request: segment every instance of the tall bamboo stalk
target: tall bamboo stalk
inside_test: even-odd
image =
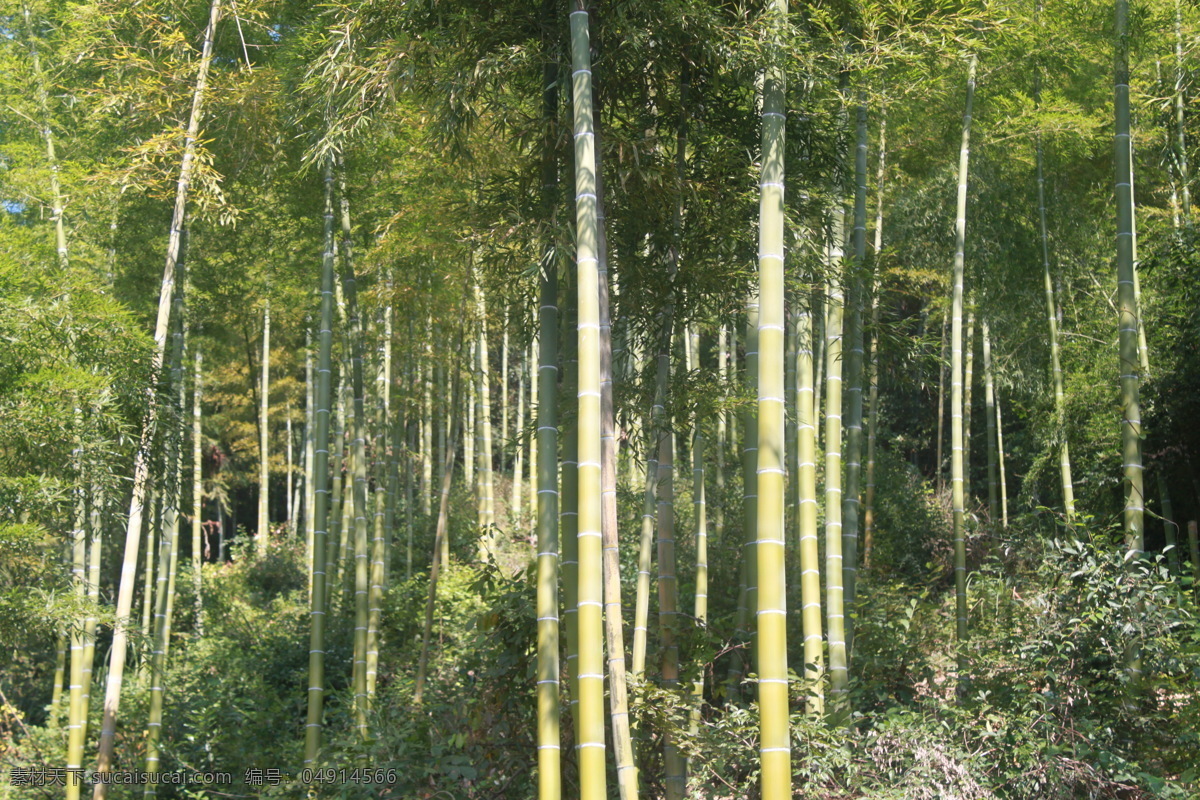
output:
[[[257,542],[257,550],[260,556],[265,555],[269,541],[270,528],[269,519],[269,435],[270,337],[271,328],[270,317],[270,299],[266,298],[264,306],[263,319],[261,373],[259,399],[260,403],[259,416],[259,482]]]
[[[367,635],[369,616],[370,553],[367,520],[366,418],[365,414],[363,364],[363,330],[357,300],[357,283],[353,257],[350,209],[344,168],[337,171],[340,208],[341,243],[340,250],[343,260],[342,286],[346,304],[353,398],[351,448],[353,472],[354,568],[354,634],[353,683],[355,724],[359,735],[363,740],[368,737],[367,718],[369,699],[367,692]]]
[[[877,172],[877,199],[873,248],[876,272],[871,293],[871,340],[868,369],[869,377],[869,408],[867,428],[867,457],[864,499],[863,540],[863,568],[868,571],[871,566],[875,523],[876,451],[879,410],[879,386],[878,363],[880,312],[879,298],[880,280],[878,271],[882,248],[884,193],[886,173],[886,110],[881,106]]]
[[[810,715],[824,714],[824,653],[821,610],[815,432],[813,344],[811,293],[806,292],[807,301],[799,305],[795,324],[798,342],[797,387],[798,506],[800,565],[801,609],[803,638],[804,678],[810,685],[807,706]]]
[[[446,536],[448,528],[450,491],[453,477],[453,469],[462,417],[458,414],[453,414],[447,452],[442,467],[440,500],[431,561],[421,644],[413,701],[417,707],[422,706],[427,673],[439,574],[442,565],[440,556],[442,548],[441,541]],[[453,402],[450,408],[457,408],[460,382],[457,370],[454,370],[451,382]],[[462,343],[460,335],[457,351],[461,355]]]
[[[846,420],[846,489],[843,499],[843,525],[842,529],[845,621],[845,633],[848,656],[852,655],[857,582],[862,442],[864,363],[863,334],[863,305],[865,296],[867,188],[868,115],[864,90],[860,90],[856,114],[856,130],[854,212],[852,233],[853,257],[848,298],[850,311],[846,334],[848,353],[846,360],[846,397],[848,406]]]
[[[157,425],[157,403],[154,387],[163,362],[174,288],[176,263],[178,259],[189,186],[195,163],[195,143],[198,137],[209,68],[211,63],[213,38],[220,13],[221,0],[212,0],[198,70],[177,187],[154,335],[155,343],[150,372],[152,378],[147,397],[148,405],[140,443],[134,462],[132,494],[126,532],[125,552],[119,587],[112,644],[96,773],[111,773],[116,729],[128,642],[127,622],[132,606],[136,566],[149,470],[149,455]],[[94,787],[94,800],[105,800],[108,782],[100,779]]]
[[[1001,518],[998,473],[996,411],[995,393],[991,351],[990,330],[989,320],[985,317],[982,321],[982,341],[984,370],[987,448],[989,519],[994,523]]]
[[[1075,514],[1073,484],[1069,448],[1065,420],[1066,410],[1064,384],[1060,358],[1060,350],[1054,289],[1050,268],[1048,228],[1045,193],[1044,150],[1040,130],[1035,138],[1036,166],[1043,279],[1050,347],[1051,371],[1055,400],[1055,432],[1059,442],[1059,457],[1061,488],[1066,518],[1071,521]],[[1040,72],[1035,81],[1035,101],[1040,102]]]
[[[1116,132],[1114,137],[1117,232],[1117,250],[1120,374],[1122,415],[1122,457],[1125,494],[1124,526],[1126,545],[1125,560],[1131,564],[1141,559],[1143,552],[1143,524],[1144,502],[1141,438],[1138,341],[1139,309],[1134,290],[1136,277],[1133,237],[1133,212],[1129,99],[1128,34],[1128,0],[1117,0],[1115,35],[1115,104]],[[1136,644],[1132,645],[1127,654],[1126,669],[1132,684],[1141,678],[1141,666]]]
[[[178,506],[180,494],[182,427],[167,432],[163,466],[167,482],[163,492],[163,510],[159,532],[159,555],[151,656],[150,705],[145,744],[146,759],[145,770],[151,776],[160,771],[160,743],[165,695],[165,676],[170,638],[172,609],[180,523]],[[182,411],[183,385],[183,306],[182,289],[174,297],[172,344],[170,360],[170,394],[177,413]],[[144,797],[157,796],[157,781],[151,780],[145,783]]]
[[[630,723],[623,630],[617,506],[617,448],[613,386],[613,362],[607,242],[604,212],[605,202],[600,133],[596,129],[594,137],[596,172],[598,330],[599,334],[602,568],[605,642],[608,649],[607,663],[610,693],[610,718],[620,800],[638,800],[638,773],[634,760]],[[670,796],[671,775],[668,768],[668,796]]]
[[[334,289],[334,228],[332,163],[327,159],[324,168],[324,232],[320,290],[321,306],[318,340],[318,353],[313,467],[311,471],[314,499],[312,566],[312,592],[310,606],[310,631],[306,726],[305,730],[304,767],[310,767],[315,760],[321,745],[325,683],[324,675],[327,577],[327,549],[330,503],[329,475],[331,398],[332,388],[332,340]]]
[[[845,725],[849,721],[848,692],[848,661],[845,632],[845,610],[842,526],[841,456],[842,434],[842,341],[845,269],[842,246],[844,223],[844,213],[839,201],[831,211],[833,219],[832,234],[827,245],[827,260],[832,271],[829,278],[825,304],[825,458],[825,503],[826,607],[828,635],[830,686],[830,716],[834,724]]]
[[[195,596],[195,634],[197,638],[203,637],[204,627],[202,582],[203,540],[203,474],[202,451],[202,414],[203,368],[202,349],[193,335],[192,344],[194,356],[192,410],[192,515],[191,526],[193,591]]]
[[[784,800],[792,797],[788,692],[784,510],[785,476],[784,346],[785,342],[784,195],[785,77],[778,52],[773,52],[767,65],[763,87],[759,229],[759,297],[757,401],[756,530],[757,594],[756,616],[762,800]],[[788,9],[787,0],[771,0],[772,39],[781,35]],[[775,40],[773,48],[781,48],[781,42]]]
[[[963,413],[963,326],[965,239],[970,132],[975,85],[976,57],[971,54],[968,66],[966,96],[959,155],[955,231],[951,339],[951,486],[952,498],[955,576],[957,662],[960,693],[965,689],[965,650],[962,646],[968,636],[965,532],[964,458]]]
[[[537,547],[537,606],[538,800],[561,800],[560,691],[558,580],[559,566],[558,473],[558,281],[558,269],[553,238],[547,236],[539,269],[540,290],[537,376],[535,380],[537,425],[536,481]],[[548,57],[543,70],[543,119],[541,208],[544,221],[551,226],[554,220],[557,170],[554,123],[558,106],[557,65]],[[543,0],[542,16],[549,24],[554,10],[553,0]],[[543,47],[549,50],[548,33],[543,41]],[[536,461],[531,453],[531,468]]]
[[[575,152],[576,246],[578,337],[578,525],[577,612],[579,629],[577,682],[579,695],[577,748],[581,800],[603,800],[606,796],[602,634],[602,517],[600,365],[596,169],[588,14],[583,0],[577,0],[570,19],[573,74],[573,123]]]
[[[692,446],[693,512],[695,533],[696,569],[693,615],[698,626],[703,629],[707,627],[708,617],[708,550],[707,511],[704,461],[705,457],[706,441],[701,420],[697,419],[693,432]],[[694,735],[699,732],[703,699],[704,680],[702,671],[692,686],[693,704],[690,716],[690,731]],[[693,326],[689,333],[689,357],[687,367],[690,374],[700,368],[700,335]]]

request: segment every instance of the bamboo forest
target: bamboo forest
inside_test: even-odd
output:
[[[0,0],[0,800],[267,798],[366,800],[1197,800],[1200,784],[1200,243],[1191,173],[1200,155],[1200,6],[1193,0],[489,0]]]

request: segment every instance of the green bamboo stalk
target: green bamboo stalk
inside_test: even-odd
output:
[[[58,267],[64,271],[68,266],[68,249],[64,221],[64,199],[59,180],[59,163],[56,151],[49,100],[48,83],[42,66],[37,44],[37,38],[28,3],[22,1],[22,14],[27,34],[40,118],[39,123],[45,143],[47,161],[50,173],[49,177],[52,203],[52,218],[55,224],[56,255]]]
[[[187,190],[196,162],[196,147],[212,55],[212,41],[221,12],[221,0],[212,0],[209,10],[209,22],[204,31],[204,40],[188,124],[167,245],[167,259],[164,267],[155,328],[155,349],[150,361],[150,380],[141,442],[133,461],[133,487],[125,534],[125,558],[121,565],[121,577],[116,600],[116,610],[107,686],[104,692],[104,711],[100,734],[100,752],[97,757],[96,772],[102,775],[113,770],[113,749],[116,743],[116,721],[121,701],[121,687],[125,680],[125,659],[128,642],[128,617],[133,606],[134,577],[137,571],[138,549],[145,506],[145,495],[150,473],[149,454],[158,420],[155,386],[167,347],[167,332],[175,286],[175,265],[179,258],[181,235],[187,208]],[[95,800],[103,800],[108,792],[108,781],[97,781],[94,796]]]
[[[1001,521],[1003,529],[1008,527],[1008,498],[1006,482],[1006,477],[1001,404],[999,389],[996,389],[996,428],[1000,502],[1001,510]]]
[[[316,386],[312,345],[311,319],[306,316],[305,335],[305,387],[306,391],[305,404],[305,425],[304,438],[305,442],[303,479],[304,493],[304,517],[306,564],[308,572],[308,585],[310,601],[312,592],[313,554],[315,530],[314,519],[315,510],[314,475],[315,445],[315,400]]]
[[[697,418],[693,433],[692,455],[693,471],[693,515],[695,523],[696,574],[693,613],[696,623],[702,629],[708,626],[708,554],[707,511],[704,462],[706,443],[701,421]],[[690,732],[696,736],[699,732],[703,699],[704,680],[702,671],[693,683],[692,692],[693,703],[690,715]],[[690,348],[687,367],[690,374],[700,368],[700,335],[693,326],[689,333]]]
[[[88,611],[84,621],[84,660],[82,673],[81,722],[82,731],[81,736],[85,748],[88,736],[92,680],[95,651],[96,633],[98,622],[97,611],[100,599],[99,592],[103,535],[103,512],[105,504],[105,497],[102,485],[97,482],[92,488],[89,522],[89,532],[87,585]]]
[[[195,636],[202,639],[204,630],[202,570],[203,554],[203,472],[202,449],[202,414],[203,368],[202,349],[193,336],[194,364],[193,374],[192,423],[192,516],[191,525],[193,589],[195,596]]]
[[[964,264],[970,131],[975,84],[976,57],[971,54],[968,66],[966,97],[959,156],[955,232],[956,249],[954,258],[951,339],[951,488],[952,496],[955,575],[957,663],[959,693],[965,691],[966,668],[964,644],[968,634],[968,611],[966,575],[964,465],[963,411],[963,336]]]
[[[68,709],[68,742],[66,763],[68,771],[66,792],[69,800],[78,800],[81,784],[73,770],[81,770],[85,741],[84,695],[85,691],[85,625],[73,625],[70,637],[70,655]],[[71,575],[71,590],[81,607],[88,597],[88,569],[87,494],[85,489],[84,440],[83,430],[84,420],[82,410],[77,408],[75,412],[75,420],[78,426],[76,438],[76,450],[73,458],[75,474],[73,527],[70,533]]]
[[[846,647],[842,520],[841,462],[843,393],[842,388],[843,283],[845,279],[843,242],[844,213],[840,202],[835,202],[830,212],[833,219],[830,239],[827,243],[827,261],[831,270],[825,300],[825,485],[826,606],[830,687],[829,712],[831,721],[836,725],[847,725],[849,721],[848,688],[848,661]]]
[[[530,465],[536,466],[537,562],[537,608],[538,800],[561,800],[561,769],[559,625],[558,581],[559,569],[558,460],[558,280],[554,241],[548,237],[539,267],[540,292],[537,377],[531,388],[536,394],[536,419],[536,457],[531,448]],[[557,68],[552,59],[547,59],[543,72],[543,120],[541,204],[543,219],[552,224],[554,216],[557,170],[554,123],[558,107]],[[553,0],[543,0],[542,16],[549,21],[554,11]]]
[[[768,63],[763,86],[759,231],[759,299],[757,396],[756,521],[756,617],[761,779],[762,800],[784,800],[792,797],[788,690],[784,514],[785,474],[784,340],[785,336],[784,208],[785,74],[775,52]],[[770,7],[773,40],[781,35],[788,9],[787,0],[772,0]],[[774,48],[782,48],[782,42],[774,41]]]
[[[725,472],[725,457],[728,446],[728,414],[723,406],[717,413],[716,452],[716,473],[715,477],[717,502],[715,506],[714,526],[718,541],[724,541],[725,517],[724,512],[726,479]],[[725,324],[720,324],[718,331],[718,377],[722,392],[728,392],[728,331]]]
[[[598,303],[600,390],[601,520],[602,568],[605,642],[608,649],[607,663],[610,694],[610,721],[620,800],[638,800],[638,772],[635,764],[631,736],[622,611],[617,498],[617,448],[613,386],[612,328],[611,324],[603,172],[600,160],[601,145],[599,131],[593,136],[596,162],[597,297]],[[671,775],[668,770],[668,796],[670,796]]]
[[[164,687],[171,628],[175,571],[178,558],[178,543],[180,524],[178,509],[180,481],[182,465],[181,450],[183,432],[181,427],[167,432],[163,469],[168,482],[163,491],[163,512],[161,518],[153,635],[150,675],[150,706],[145,745],[146,759],[145,771],[152,776],[161,770],[160,742],[165,694]],[[182,291],[178,291],[173,301],[175,319],[170,360],[170,393],[177,412],[182,410],[183,386],[182,360],[184,352]],[[157,781],[151,780],[145,783],[144,796],[148,798],[157,796]]]
[[[259,482],[257,544],[258,555],[262,556],[266,554],[270,534],[269,511],[269,398],[270,378],[269,374],[270,362],[270,297],[265,300],[263,315],[261,374],[259,399],[260,403],[259,416]]]
[[[876,275],[871,296],[871,340],[868,369],[869,377],[869,408],[867,429],[867,460],[864,498],[863,541],[863,568],[868,571],[871,567],[875,522],[875,499],[876,451],[879,410],[879,390],[878,361],[880,313],[879,298],[880,280],[878,270],[878,264],[882,251],[883,214],[886,171],[886,108],[881,105],[880,114],[879,151],[877,167],[877,200],[873,249],[875,260]]]
[[[1055,396],[1055,429],[1059,442],[1059,456],[1061,487],[1065,512],[1068,522],[1074,519],[1075,513],[1073,483],[1068,440],[1066,430],[1066,408],[1063,376],[1060,358],[1060,350],[1054,289],[1050,268],[1047,216],[1045,195],[1044,150],[1040,130],[1035,138],[1036,168],[1043,277],[1049,335],[1052,379]],[[1040,72],[1035,75],[1035,103],[1040,104]],[[1040,12],[1041,6],[1040,0],[1037,7]]]
[[[1198,527],[1196,521],[1189,521],[1188,528],[1189,549],[1193,580],[1193,593],[1196,604],[1200,607],[1200,537],[1198,537]]]
[[[984,367],[987,449],[989,516],[993,523],[1001,518],[998,473],[996,411],[994,380],[992,363],[989,321],[985,317],[982,321],[982,342]]]
[[[1168,568],[1171,575],[1179,575],[1178,530],[1178,525],[1175,520],[1172,502],[1166,480],[1161,473],[1156,476],[1160,495],[1164,531],[1165,549],[1168,559]]]
[[[798,343],[797,382],[798,509],[804,678],[809,685],[807,707],[809,713],[816,716],[824,714],[824,654],[821,611],[815,432],[813,340],[811,293],[806,293],[809,299],[799,306],[795,325]]]
[[[421,383],[424,390],[422,399],[423,411],[420,418],[420,429],[422,482],[421,513],[427,517],[432,513],[433,485],[433,432],[434,416],[432,400],[433,394],[433,384],[432,325],[431,318],[427,316],[425,330],[426,337],[425,350],[425,357],[420,366]],[[471,460],[466,458],[468,476],[473,466]]]
[[[746,408],[742,413],[743,447],[741,457],[743,484],[743,536],[739,594],[734,637],[735,644],[749,643],[751,671],[756,660],[756,626],[750,626],[749,614],[757,609],[757,438],[758,434],[757,409]],[[748,389],[757,396],[759,303],[758,287],[756,285],[747,296],[746,307],[745,380]],[[731,659],[727,683],[730,694],[737,691],[747,667],[744,654],[739,649]]]
[[[375,695],[378,670],[382,608],[382,597],[386,581],[386,565],[389,560],[388,538],[391,530],[390,509],[390,473],[388,461],[389,443],[387,433],[391,418],[392,320],[391,295],[392,286],[391,267],[387,266],[383,285],[387,296],[381,299],[382,333],[376,379],[376,401],[374,457],[374,527],[371,545],[368,602],[368,615],[366,679],[367,702],[371,703]]]
[[[596,165],[588,17],[583,0],[576,0],[576,8],[571,14],[571,38],[575,161],[578,366],[578,565],[577,570],[578,664],[577,751],[581,800],[603,800],[606,796],[604,712],[604,683],[602,603],[601,427],[598,244]]]
[[[321,311],[318,339],[318,362],[315,413],[314,458],[311,474],[314,498],[312,568],[312,591],[310,607],[310,631],[306,726],[303,764],[307,769],[315,762],[321,746],[325,685],[324,670],[327,603],[327,551],[331,493],[329,476],[332,367],[332,341],[334,289],[333,175],[330,159],[326,159],[324,167],[324,233],[320,291]],[[336,442],[335,453],[341,445]]]
[[[1174,20],[1176,66],[1174,94],[1174,116],[1175,128],[1174,159],[1179,178],[1179,184],[1184,222],[1190,228],[1192,224],[1192,216],[1189,165],[1188,160],[1185,121],[1185,109],[1186,105],[1185,88],[1186,73],[1184,59],[1181,4],[1180,0],[1176,0]]]
[[[442,539],[446,536],[448,528],[450,489],[452,484],[454,463],[462,417],[453,413],[448,447],[442,469],[440,501],[432,553],[422,637],[413,701],[418,708],[423,704],[424,690],[428,668],[430,648],[439,574],[441,566]],[[460,380],[456,369],[452,378],[452,408],[458,408]],[[460,333],[457,351],[459,355],[462,351],[462,334]]]
[[[971,476],[971,460],[972,440],[971,435],[974,356],[975,312],[974,292],[968,295],[966,305],[967,315],[964,340],[963,411],[963,483],[964,505],[972,505]]]
[[[1122,417],[1122,456],[1125,492],[1124,526],[1126,543],[1125,561],[1131,564],[1141,559],[1143,552],[1143,511],[1144,501],[1142,465],[1138,343],[1139,310],[1134,291],[1136,277],[1133,238],[1133,206],[1129,109],[1128,26],[1128,0],[1117,0],[1115,36],[1115,102],[1116,132],[1114,141],[1116,170],[1118,295],[1120,370]],[[1133,646],[1126,665],[1131,682],[1137,682],[1141,673],[1140,657]]]
[[[522,505],[524,494],[522,481],[524,468],[524,449],[522,445],[525,423],[525,392],[527,371],[524,359],[525,354],[522,350],[517,356],[517,365],[515,369],[517,380],[517,406],[513,442],[514,451],[509,506],[509,514],[515,526],[520,527],[523,521]]]
[[[846,481],[842,516],[845,635],[848,658],[853,651],[858,559],[862,442],[864,362],[862,311],[865,292],[866,266],[866,251],[868,115],[864,90],[860,90],[856,114],[855,184],[853,225],[851,238],[853,243],[853,272],[850,279],[849,301],[850,313],[846,333],[848,349],[845,392],[848,405],[846,420]]]
[[[355,628],[354,633],[353,682],[355,724],[359,735],[364,740],[368,738],[367,716],[370,704],[367,689],[366,664],[370,574],[367,519],[367,478],[365,445],[366,429],[363,368],[363,335],[357,300],[357,289],[352,246],[350,209],[344,169],[337,172],[340,205],[341,251],[343,262],[342,284],[346,305],[350,351],[353,410],[351,436],[351,447],[353,471],[354,569]]]
[[[480,553],[481,560],[487,560],[494,549],[494,536],[495,516],[493,467],[494,461],[491,394],[490,387],[490,362],[488,342],[488,325],[485,299],[482,288],[476,284],[476,299],[480,325],[477,351],[479,359],[479,403],[478,422],[480,433],[480,475],[481,497],[481,528],[487,532],[481,541],[483,548]]]

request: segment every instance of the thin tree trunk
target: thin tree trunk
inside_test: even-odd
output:
[[[132,607],[136,566],[149,470],[149,456],[157,425],[157,404],[154,390],[164,357],[182,230],[185,218],[188,189],[195,162],[195,143],[198,136],[209,67],[211,62],[213,37],[220,14],[220,0],[212,0],[196,82],[173,211],[155,329],[155,348],[151,361],[151,382],[147,397],[148,405],[140,444],[134,462],[132,495],[126,533],[125,554],[119,587],[96,773],[111,772],[116,729],[128,642],[127,622]],[[102,780],[95,784],[94,800],[105,800],[108,783]]]
[[[509,514],[514,526],[521,527],[523,520],[522,505],[524,496],[523,487],[524,451],[522,444],[525,425],[525,404],[526,364],[523,357],[525,355],[523,351],[517,355],[517,364],[515,370],[517,374],[517,407],[514,431],[514,435],[512,439],[514,452],[509,507]]]
[[[785,78],[782,66],[767,66],[763,87],[759,235],[759,298],[757,398],[756,521],[756,598],[757,658],[760,735],[761,794],[763,800],[784,800],[792,797],[788,692],[784,511],[785,469],[784,347],[785,343],[784,209]],[[773,0],[770,6],[774,36],[779,36],[788,10],[787,0]]]
[[[420,420],[422,484],[421,513],[427,517],[431,514],[433,491],[433,433],[432,429],[434,421],[432,400],[433,388],[432,323],[428,316],[425,325],[426,333],[425,358],[420,369],[424,392],[422,400],[423,409]],[[469,477],[473,468],[470,457],[466,460]]]

